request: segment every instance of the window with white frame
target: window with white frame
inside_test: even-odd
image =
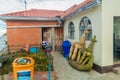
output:
[[[70,22],[68,28],[68,33],[69,39],[74,39],[74,36],[75,30],[73,22]]]
[[[83,17],[81,20],[79,28],[80,33],[80,37],[81,37],[83,33],[85,28],[88,27],[89,28],[89,32],[86,36],[86,40],[91,40],[92,38],[92,27],[90,19],[87,17]]]

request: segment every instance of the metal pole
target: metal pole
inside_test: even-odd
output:
[[[50,80],[51,76],[50,74],[51,68],[51,64],[48,64],[48,80]]]
[[[48,70],[48,80],[52,79],[51,78],[51,69],[53,66],[53,56],[52,58],[51,54],[48,55],[49,59]]]
[[[26,0],[24,0],[25,6],[25,10],[27,10],[27,4]]]

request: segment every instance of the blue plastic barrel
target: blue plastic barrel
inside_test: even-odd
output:
[[[70,41],[66,40],[65,41],[64,40],[62,44],[63,56],[68,59],[69,58],[69,54],[71,45]]]

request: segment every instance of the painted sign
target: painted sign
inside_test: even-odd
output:
[[[17,80],[31,80],[30,74],[30,70],[21,70],[23,71],[18,71],[17,74]]]

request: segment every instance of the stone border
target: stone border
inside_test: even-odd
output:
[[[113,67],[112,65],[108,66],[104,66],[102,67],[94,63],[93,65],[93,69],[102,74],[102,73],[111,72]]]
[[[107,66],[103,66],[103,67],[98,65],[94,63],[93,65],[93,69],[102,74],[102,73],[111,72],[113,71],[113,68],[118,67],[120,67],[120,63],[115,64]]]
[[[34,74],[34,80],[48,80],[48,72],[46,71],[47,72],[43,72],[35,71]],[[49,80],[56,80],[56,75],[55,71],[51,71],[51,79]],[[8,80],[13,80],[13,72],[10,72],[8,75]]]

